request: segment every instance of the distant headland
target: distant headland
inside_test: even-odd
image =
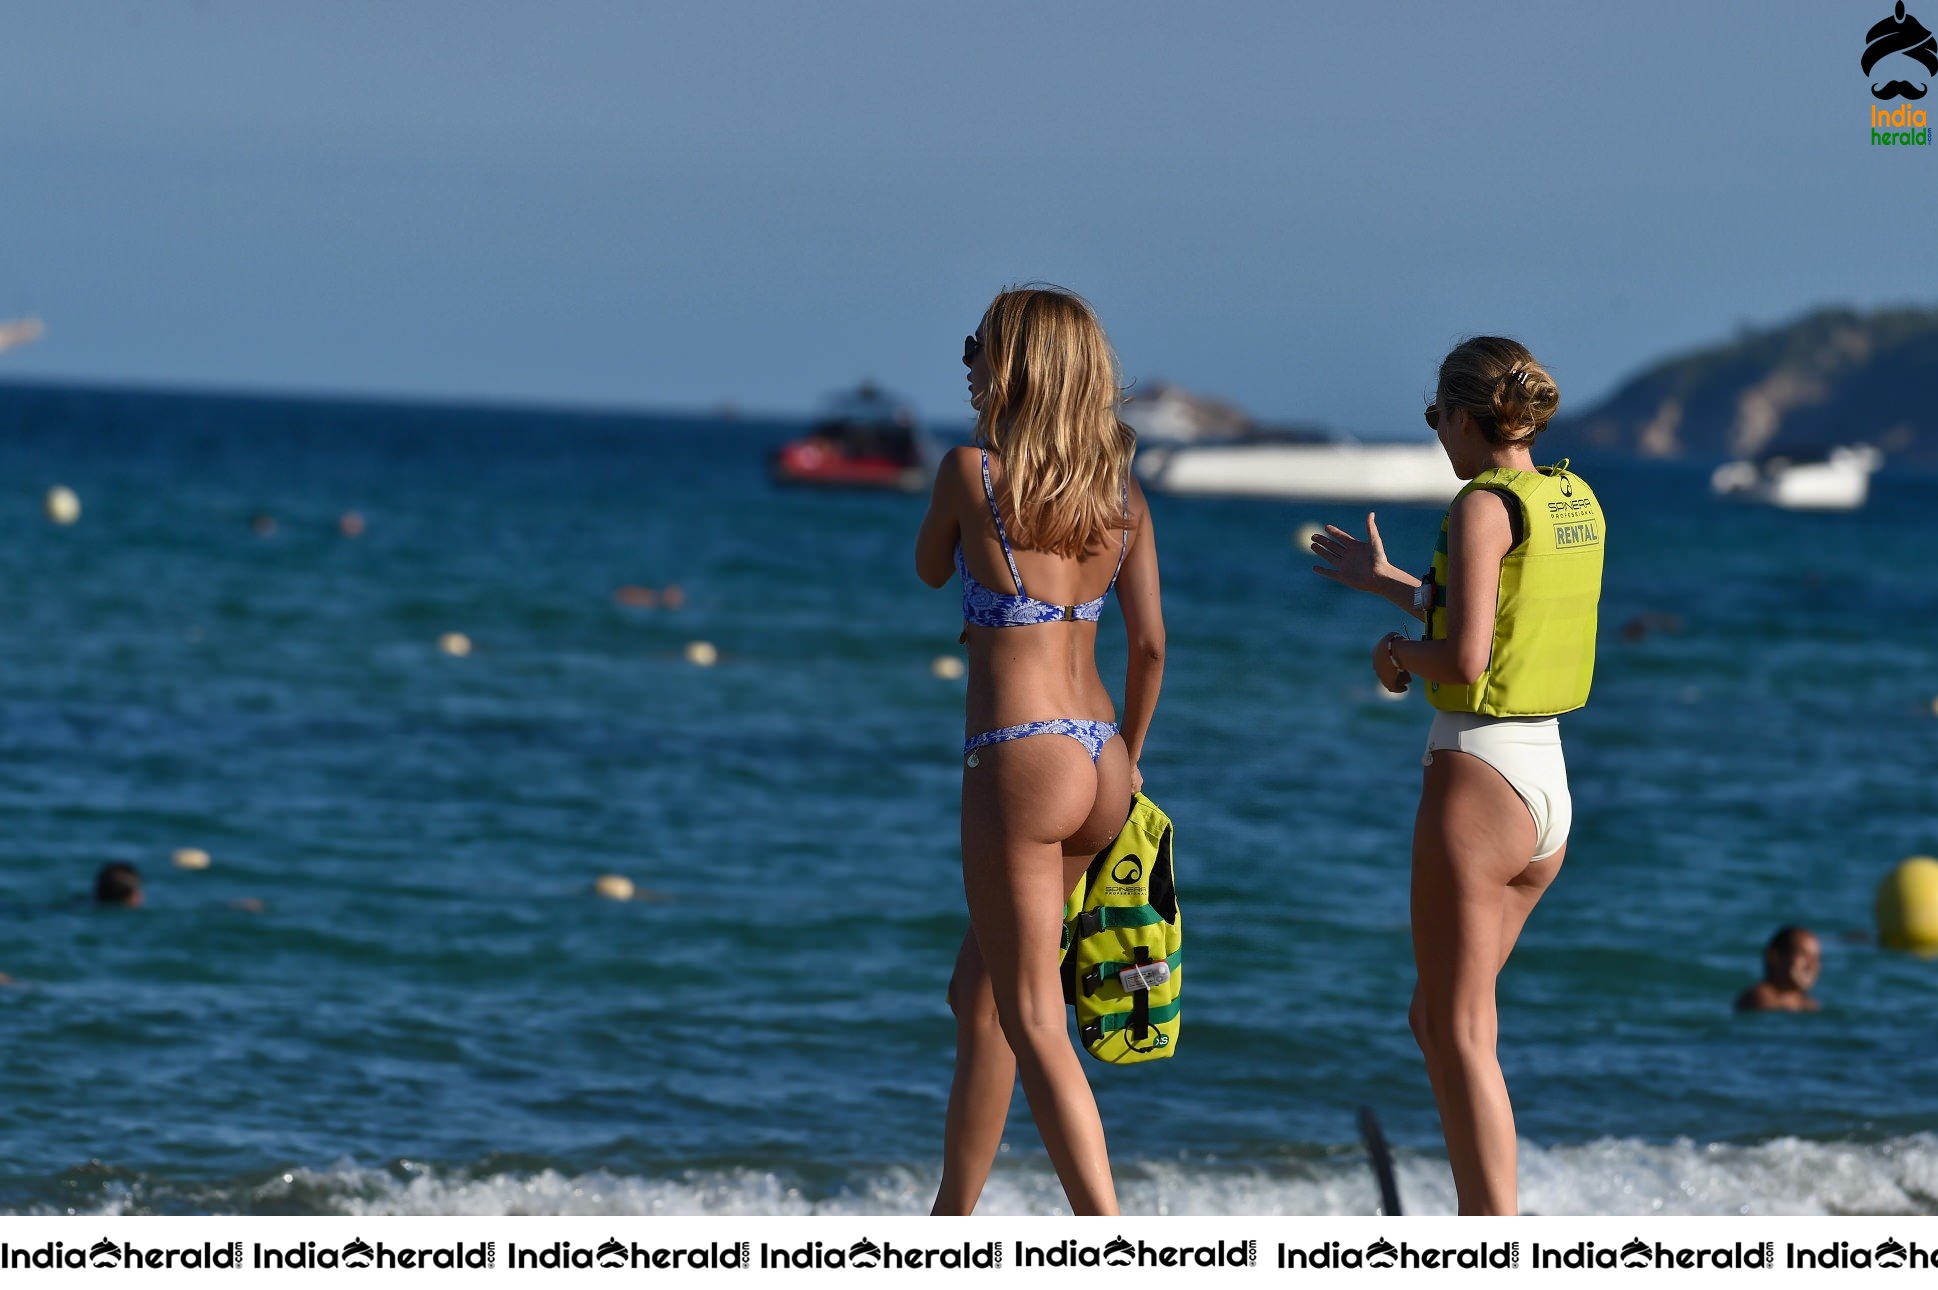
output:
[[[1748,329],[1729,341],[1672,356],[1644,368],[1587,411],[1557,419],[1554,430],[1583,448],[1648,458],[1725,459],[1776,455],[1809,456],[1843,444],[1871,444],[1897,462],[1938,468],[1938,308],[1905,307],[1865,311],[1825,307],[1769,329]]]

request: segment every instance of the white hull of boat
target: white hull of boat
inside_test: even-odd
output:
[[[1172,494],[1413,502],[1446,504],[1462,486],[1438,444],[1280,443],[1235,443],[1177,446],[1157,445],[1138,452],[1137,469],[1143,484],[1154,490]]]
[[[1870,476],[1880,463],[1880,454],[1868,447],[1834,449],[1827,460],[1810,462],[1773,461],[1760,466],[1750,462],[1730,462],[1716,469],[1711,479],[1714,492],[1787,509],[1804,510],[1853,510],[1862,507],[1867,499]]]

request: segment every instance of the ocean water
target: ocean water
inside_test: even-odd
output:
[[[0,386],[0,972],[2,1210],[33,1212],[921,1212],[936,1180],[953,1034],[941,992],[964,921],[955,844],[962,690],[929,670],[958,647],[955,593],[921,587],[909,564],[921,498],[777,490],[763,457],[789,426],[722,421],[79,391]],[[1612,518],[1595,701],[1564,721],[1577,813],[1568,860],[1502,980],[1502,1053],[1524,1140],[1523,1205],[1538,1213],[1931,1212],[1938,1207],[1938,964],[1881,951],[1867,939],[1875,883],[1903,855],[1938,851],[1938,483],[1884,476],[1863,513],[1817,517],[1722,505],[1690,469],[1607,466],[1592,475]],[[1364,507],[1156,499],[1170,641],[1166,685],[1144,765],[1149,791],[1174,815],[1191,965],[1179,1056],[1130,1071],[1091,1066],[1128,1209],[1171,1212],[1372,1212],[1377,1202],[1352,1117],[1370,1103],[1396,1145],[1408,1208],[1447,1211],[1453,1202],[1428,1088],[1408,1032],[1407,845],[1427,709],[1376,697],[1365,655],[1398,615],[1312,575],[1294,537],[1307,521],[1363,521]],[[1799,919],[1826,937],[1820,1015],[1731,1016],[1772,928]],[[986,1210],[1049,1213],[1063,1202],[1019,1095]],[[147,907],[100,911],[77,899],[107,860],[143,868]],[[1381,510],[1390,550],[1424,564],[1438,516],[1424,507]],[[611,594],[623,583],[682,586],[679,610],[625,608]],[[71,529],[41,518],[43,490],[70,485],[86,509]],[[617,905],[589,890],[610,871],[661,897]],[[1123,635],[1106,614],[1105,677],[1121,684]],[[204,872],[170,867],[184,845],[213,855]],[[717,667],[685,662],[691,640],[718,646]],[[453,630],[475,642],[462,659],[436,647]],[[356,541],[335,528],[350,508],[369,521]]]

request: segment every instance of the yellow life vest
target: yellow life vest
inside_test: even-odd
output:
[[[1098,853],[1066,901],[1063,970],[1066,996],[1076,1009],[1080,1039],[1094,1058],[1119,1065],[1167,1058],[1176,1052],[1181,1023],[1181,922],[1172,857],[1173,825],[1168,816],[1141,792],[1133,797],[1130,814],[1116,841]]]
[[[1503,558],[1499,575],[1492,643],[1487,668],[1471,686],[1429,682],[1426,696],[1435,709],[1495,716],[1549,716],[1571,711],[1585,705],[1591,689],[1604,552],[1605,518],[1593,491],[1562,462],[1530,471],[1496,467],[1474,477],[1454,499],[1455,503],[1479,488],[1510,494],[1520,506],[1522,539]],[[1447,639],[1448,509],[1433,560],[1426,639]]]

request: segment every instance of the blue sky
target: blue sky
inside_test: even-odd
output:
[[[1411,433],[1436,359],[1460,334],[1487,329],[1521,336],[1554,370],[1577,408],[1646,359],[1822,304],[1938,300],[1929,231],[1938,200],[1938,151],[1870,147],[1863,33],[1891,8],[1880,0],[1577,4],[862,3],[550,4],[90,0],[10,9],[0,47],[0,136],[6,164],[0,315],[40,314],[47,339],[0,357],[0,375],[683,407],[801,411],[843,383],[871,374],[939,417],[963,412],[959,341],[1001,284],[1043,278],[1078,288],[1095,302],[1133,377],[1175,379],[1271,418],[1317,418],[1370,435]],[[1938,0],[1909,8],[1938,26]]]

